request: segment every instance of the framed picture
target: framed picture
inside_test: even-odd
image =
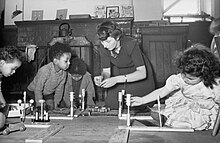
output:
[[[38,20],[43,20],[43,10],[33,10],[32,13],[32,20],[35,20],[33,21]]]
[[[131,5],[122,5],[121,8],[121,15],[119,16],[124,17],[134,17],[134,15],[133,6]]]
[[[67,9],[58,9],[56,15],[56,19],[59,20],[65,20],[67,16]]]
[[[98,5],[96,6],[95,7],[95,17],[98,18],[106,18],[106,9],[104,5]]]
[[[106,7],[106,18],[118,18],[120,15],[119,10],[119,6],[108,6],[110,7]]]

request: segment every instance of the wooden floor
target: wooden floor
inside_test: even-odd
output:
[[[76,118],[72,120],[51,120],[50,124],[57,123],[64,126],[64,128],[54,135],[48,138],[44,143],[110,143],[110,141],[115,132],[119,128],[117,126],[126,125],[126,121],[119,120],[117,116],[113,116],[110,114],[106,116],[87,116]],[[130,131],[127,143],[216,143],[220,141],[220,133],[215,137],[211,137],[211,130],[207,131],[197,131],[192,133],[172,132],[157,132],[135,131]],[[27,138],[36,134],[42,130],[42,128],[28,128],[23,132],[15,132],[10,134],[6,136],[0,135],[0,143],[24,143]],[[135,121],[131,124],[136,125],[145,126],[147,122],[139,121]],[[20,121],[20,118],[11,118],[7,121],[12,122]],[[30,125],[30,120],[26,120],[25,123]],[[119,143],[119,141],[114,141],[114,143]]]
[[[119,122],[118,121],[117,116],[83,116],[85,117],[80,117],[73,120],[52,120],[51,123],[58,123],[64,126],[64,128],[62,129],[57,133],[53,136],[51,136],[47,141],[46,139],[46,143],[98,143],[108,143],[108,141],[117,127]],[[27,128],[26,131],[22,132],[15,132],[10,134],[6,136],[1,135],[0,138],[0,142],[3,143],[24,143],[27,138],[34,135],[35,134],[42,130],[42,128]]]
[[[138,131],[130,131],[128,143],[219,143],[220,141],[220,133],[218,133],[216,137],[211,136],[211,134],[212,130],[206,130],[208,131],[204,131],[186,132],[156,132]],[[142,121],[136,121],[132,124],[137,126],[139,125],[141,126],[146,124],[146,122]]]

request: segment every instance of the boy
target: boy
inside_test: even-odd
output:
[[[65,94],[64,99],[66,102],[66,103],[70,103],[69,100],[69,94],[72,90],[74,92],[75,98],[75,106],[78,107],[79,107],[79,94],[83,95],[82,94],[82,89],[85,89],[86,96],[85,99],[86,105],[89,106],[95,105],[93,98],[95,97],[95,91],[91,75],[87,70],[87,66],[83,60],[77,57],[71,59],[71,64],[69,69],[68,70],[69,73],[68,76],[65,90]],[[66,104],[67,107],[70,107],[70,104]]]
[[[6,118],[8,113],[8,107],[2,93],[1,88],[1,82],[2,76],[8,77],[14,74],[16,70],[16,69],[20,67],[22,62],[24,58],[19,50],[15,47],[11,47],[13,46],[9,47],[0,48],[0,129],[4,127]]]
[[[71,55],[71,51],[70,47],[66,44],[63,44],[58,42],[56,43],[50,47],[49,56],[51,62],[47,64],[40,68],[35,77],[33,81],[29,84],[28,89],[29,90],[27,93],[29,96],[33,98],[33,96],[34,96],[36,107],[40,106],[39,100],[43,98],[46,102],[46,110],[51,110],[56,109],[60,102],[61,102],[63,95],[64,85],[66,81],[67,75],[67,74],[66,70],[69,68]]]

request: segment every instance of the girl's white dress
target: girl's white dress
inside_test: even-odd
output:
[[[218,109],[218,106],[217,101],[219,104],[220,96],[220,84],[216,85],[215,84],[213,89],[209,88],[208,88],[201,82],[195,85],[190,85],[185,83],[182,78],[180,73],[176,75],[172,75],[167,79],[165,87],[170,91],[174,91],[165,101],[165,109],[161,112],[168,118],[165,124],[172,127],[181,128],[192,128],[196,130],[212,129],[214,125],[214,121],[215,121]],[[220,79],[216,79],[217,83],[219,83]]]

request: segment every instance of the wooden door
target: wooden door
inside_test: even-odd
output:
[[[143,51],[148,57],[152,64],[155,76],[156,84],[156,88],[160,87],[164,85],[167,78],[172,74],[177,72],[176,68],[173,62],[174,59],[176,54],[180,51],[185,49],[184,43],[187,43],[182,41],[184,40],[183,39],[181,35],[144,35],[143,33],[143,45],[142,49]]]

